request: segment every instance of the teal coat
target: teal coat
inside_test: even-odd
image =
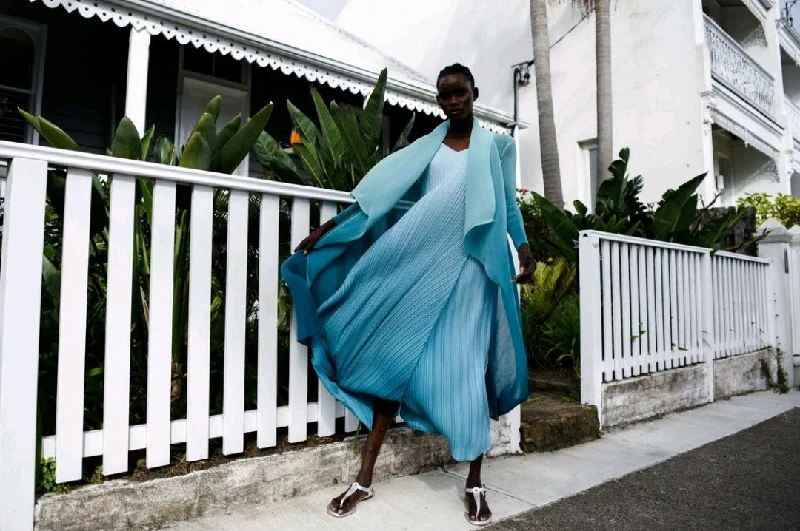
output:
[[[482,264],[488,277],[498,286],[503,309],[489,358],[486,381],[491,416],[496,419],[528,398],[527,361],[521,334],[518,292],[512,280],[516,273],[508,240],[509,235],[517,249],[526,241],[522,218],[516,202],[516,151],[514,141],[510,136],[493,134],[476,123],[471,134],[466,180],[464,242],[468,253]],[[281,272],[290,290],[297,319],[297,340],[308,345],[315,339],[325,340],[322,326],[316,309],[338,289],[350,269],[371,244],[397,220],[419,196],[421,177],[441,145],[449,128],[449,121],[443,123],[430,133],[378,163],[351,193],[357,202],[336,217],[336,227],[325,235],[309,255],[296,253],[283,264]],[[336,371],[323,360],[312,360],[324,383],[329,373]]]

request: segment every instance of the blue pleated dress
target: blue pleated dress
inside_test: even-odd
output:
[[[380,237],[354,265],[337,291],[321,304],[318,311],[324,328],[325,345],[318,339],[311,343],[317,356],[325,356],[333,367],[331,379],[336,396],[367,426],[371,426],[374,397],[400,402],[400,415],[412,428],[427,432],[443,434],[449,442],[453,458],[460,461],[474,460],[490,448],[490,417],[485,380],[489,353],[497,317],[498,288],[487,276],[482,265],[468,254],[464,244],[464,230],[467,151],[457,152],[442,144],[422,178],[422,197],[400,220]]]

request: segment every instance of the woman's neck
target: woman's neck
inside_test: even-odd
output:
[[[473,128],[473,119],[471,114],[467,119],[459,121],[451,121],[447,136],[457,138],[465,138],[470,136]]]

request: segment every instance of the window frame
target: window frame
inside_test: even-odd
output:
[[[580,180],[578,184],[579,199],[585,204],[590,213],[594,213],[597,193],[600,184],[599,180],[600,174],[599,168],[597,168],[597,174],[594,178],[595,182],[594,199],[592,196],[592,181],[593,177],[591,171],[591,151],[599,149],[597,138],[578,142],[579,164],[578,176]]]
[[[24,32],[34,42],[34,63],[31,84],[32,90],[25,90],[0,84],[0,89],[23,93],[27,93],[29,97],[29,112],[35,115],[41,115],[47,36],[47,25],[6,15],[0,14],[0,29],[11,28]],[[29,125],[26,125],[25,143],[38,145],[40,140],[38,132]]]

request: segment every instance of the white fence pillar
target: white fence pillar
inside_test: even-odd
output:
[[[581,357],[581,403],[597,406],[600,425],[603,426],[602,397],[602,323],[601,319],[602,311],[602,299],[600,265],[601,261],[600,240],[596,234],[586,233],[581,233],[579,240],[579,263],[580,323],[581,335],[580,339]]]
[[[794,384],[800,383],[800,225],[796,225],[789,230],[789,234],[793,237],[790,243],[789,263],[791,282],[791,300],[792,306],[791,311],[791,315],[793,335],[793,346]]]
[[[700,273],[702,278],[701,309],[701,315],[702,333],[700,339],[701,354],[700,359],[707,364],[706,377],[706,386],[710,403],[715,400],[715,392],[714,373],[717,344],[714,327],[714,280],[712,272],[712,260],[710,250],[702,255]]]
[[[38,362],[44,215],[46,195],[47,161],[17,158],[12,161],[7,181],[0,273],[0,528],[4,531],[28,531],[33,529],[36,455]]]
[[[782,363],[790,386],[794,385],[792,354],[794,353],[791,318],[792,314],[791,287],[789,245],[793,237],[776,219],[769,219],[758,229],[766,234],[759,244],[759,253],[762,257],[772,259],[769,276],[770,285],[769,302],[773,311],[768,317],[773,326],[769,339],[773,346],[781,352],[783,356]]]
[[[131,26],[128,56],[125,113],[133,122],[140,134],[144,134],[146,130],[145,119],[147,91],[149,57],[150,35],[145,29],[138,30]]]

